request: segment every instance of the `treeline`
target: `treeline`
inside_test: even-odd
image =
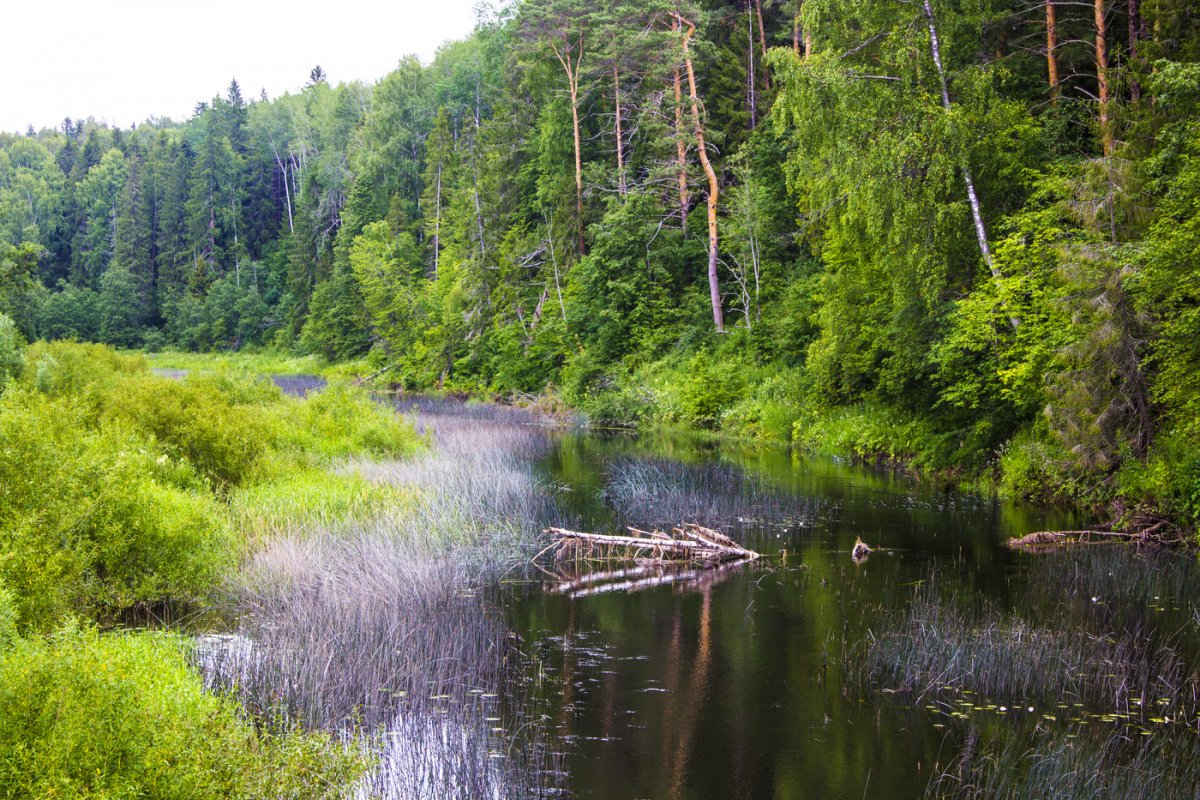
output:
[[[554,389],[598,418],[689,422],[1001,477],[1013,491],[1034,495],[1052,487],[1095,500],[1121,497],[1193,521],[1200,512],[1200,222],[1200,10],[1184,0],[920,0],[680,0],[520,0],[423,66],[410,58],[375,85],[330,85],[318,67],[300,93],[247,102],[236,83],[181,124],[155,120],[128,131],[67,119],[60,128],[0,139],[0,274],[7,311],[27,338],[73,337],[135,347],[302,349],[338,360],[368,355],[402,384],[509,393]]]

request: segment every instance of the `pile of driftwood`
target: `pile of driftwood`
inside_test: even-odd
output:
[[[657,530],[649,532],[630,527],[630,535],[601,534],[578,532],[560,528],[550,528],[545,531],[556,539],[548,550],[553,550],[556,561],[577,559],[622,560],[686,563],[699,567],[712,568],[726,562],[758,559],[759,554],[743,547],[718,531],[692,523],[683,523],[667,533]]]
[[[585,533],[559,528],[546,529],[555,540],[543,553],[553,553],[555,583],[551,590],[577,597],[616,591],[636,591],[666,584],[682,589],[699,589],[719,581],[741,566],[759,558],[759,553],[743,547],[718,531],[691,523],[683,523],[667,532],[630,529],[630,535]],[[619,561],[620,567],[599,570],[580,566],[598,562],[611,566]]]

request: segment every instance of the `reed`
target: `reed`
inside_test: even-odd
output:
[[[541,527],[555,518],[554,489],[537,475],[532,459],[549,451],[551,433],[545,429],[513,422],[520,412],[438,414],[433,410],[418,414],[415,421],[431,441],[428,450],[406,460],[379,462],[358,459],[343,463],[341,472],[370,483],[404,490],[406,500],[364,518],[354,517],[273,537],[248,563],[229,588],[243,618],[237,634],[207,638],[197,657],[212,686],[234,692],[257,714],[299,721],[312,728],[348,732],[367,738],[377,750],[378,768],[361,788],[364,793],[387,798],[533,798],[556,788],[556,756],[548,751],[541,716],[521,676],[534,675],[502,617],[495,587],[502,572],[528,556],[539,541]]]
[[[1132,735],[1123,728],[1093,736],[1077,729],[1068,737],[1058,728],[1032,733],[1022,729],[998,728],[981,735],[969,734],[966,748],[950,767],[932,780],[925,795],[946,800],[1023,800],[1028,797],[1049,800],[1071,800],[1085,797],[1100,800],[1174,800],[1196,796],[1200,780],[1200,739],[1193,730],[1180,730],[1151,737]]]
[[[1200,711],[1200,678],[1187,668],[1187,662],[1170,642],[1160,641],[1147,626],[1116,628],[1100,634],[1078,627],[1042,627],[1014,615],[986,608],[979,614],[958,599],[939,597],[935,586],[919,590],[907,611],[890,616],[862,642],[848,647],[845,661],[848,671],[861,681],[922,698],[969,692],[981,698],[1017,706],[1032,704],[1042,708],[1079,703],[1091,713],[1120,715],[1124,719],[1164,718],[1191,719]]]
[[[676,523],[685,520],[716,528],[727,527],[753,520],[798,522],[813,519],[821,503],[815,498],[800,496],[772,487],[760,478],[729,464],[709,462],[699,465],[689,465],[667,459],[620,458],[613,461],[609,468],[609,483],[605,491],[605,498],[623,518],[648,526]]]

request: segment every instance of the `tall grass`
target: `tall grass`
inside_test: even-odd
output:
[[[1058,728],[1040,730],[1031,736],[1028,731],[998,728],[977,738],[972,735],[959,758],[931,782],[926,796],[948,800],[1024,800],[1031,797],[1046,800],[1073,800],[1080,797],[1101,800],[1178,800],[1200,796],[1200,738],[1194,730],[1177,730],[1151,737],[1133,736],[1123,729],[1092,736],[1077,729],[1068,737]]]
[[[773,487],[760,478],[729,464],[706,462],[700,465],[689,465],[668,459],[620,458],[609,465],[609,480],[604,497],[623,518],[647,525],[693,522],[712,527],[726,527],[753,520],[800,521],[812,519],[821,504],[816,498],[799,496]]]
[[[554,514],[553,490],[535,472],[532,460],[550,447],[548,431],[514,422],[522,412],[476,412],[455,405],[449,414],[418,413],[415,424],[432,440],[429,450],[404,461],[351,460],[341,467],[343,474],[404,490],[409,500],[364,518],[286,533],[273,539],[248,564],[232,587],[238,605],[246,612],[238,636],[211,641],[199,657],[213,685],[234,691],[259,714],[282,714],[323,730],[365,730],[377,746],[381,764],[363,790],[388,798],[511,798],[535,796],[551,786],[553,756],[544,747],[541,722],[520,682],[520,655],[490,591],[502,571],[533,551],[541,528]]]
[[[1194,718],[1200,710],[1200,680],[1177,649],[1159,640],[1147,626],[1119,627],[1100,634],[1060,624],[1049,626],[1032,624],[1019,616],[986,609],[980,614],[957,599],[939,597],[935,587],[920,590],[906,612],[894,615],[862,643],[850,647],[846,660],[849,671],[863,681],[923,698],[964,692],[1017,706],[1033,704],[1041,708],[1080,703],[1090,712],[1140,719],[1150,716],[1179,720]]]

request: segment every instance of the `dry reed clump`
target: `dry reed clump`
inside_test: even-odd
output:
[[[1084,630],[1037,627],[1013,615],[989,611],[977,616],[926,588],[914,600],[906,613],[894,616],[877,632],[847,652],[847,670],[862,680],[921,697],[966,691],[997,702],[1050,704],[1081,703],[1091,711],[1117,713],[1135,719],[1148,714],[1174,719],[1193,718],[1200,708],[1200,680],[1188,670],[1180,653],[1141,628],[1129,627],[1099,635]]]
[[[667,459],[620,458],[613,461],[609,468],[609,482],[605,492],[606,499],[623,517],[648,525],[654,525],[689,520],[711,527],[728,527],[747,520],[802,521],[814,518],[819,506],[818,499],[799,496],[767,485],[763,480],[731,465],[711,462],[700,465],[689,465]]]
[[[411,501],[364,519],[280,537],[253,558],[236,581],[234,593],[245,614],[238,636],[210,640],[198,655],[213,685],[233,690],[258,713],[287,716],[323,730],[363,730],[376,744],[380,765],[362,792],[387,798],[509,798],[537,796],[551,783],[553,757],[544,750],[540,719],[521,683],[520,654],[488,590],[501,570],[526,554],[554,509],[552,492],[536,473],[530,459],[548,451],[548,432],[478,417],[425,415],[419,420],[432,440],[432,448],[410,460],[374,463],[356,459],[341,468],[375,482],[409,488]]]

